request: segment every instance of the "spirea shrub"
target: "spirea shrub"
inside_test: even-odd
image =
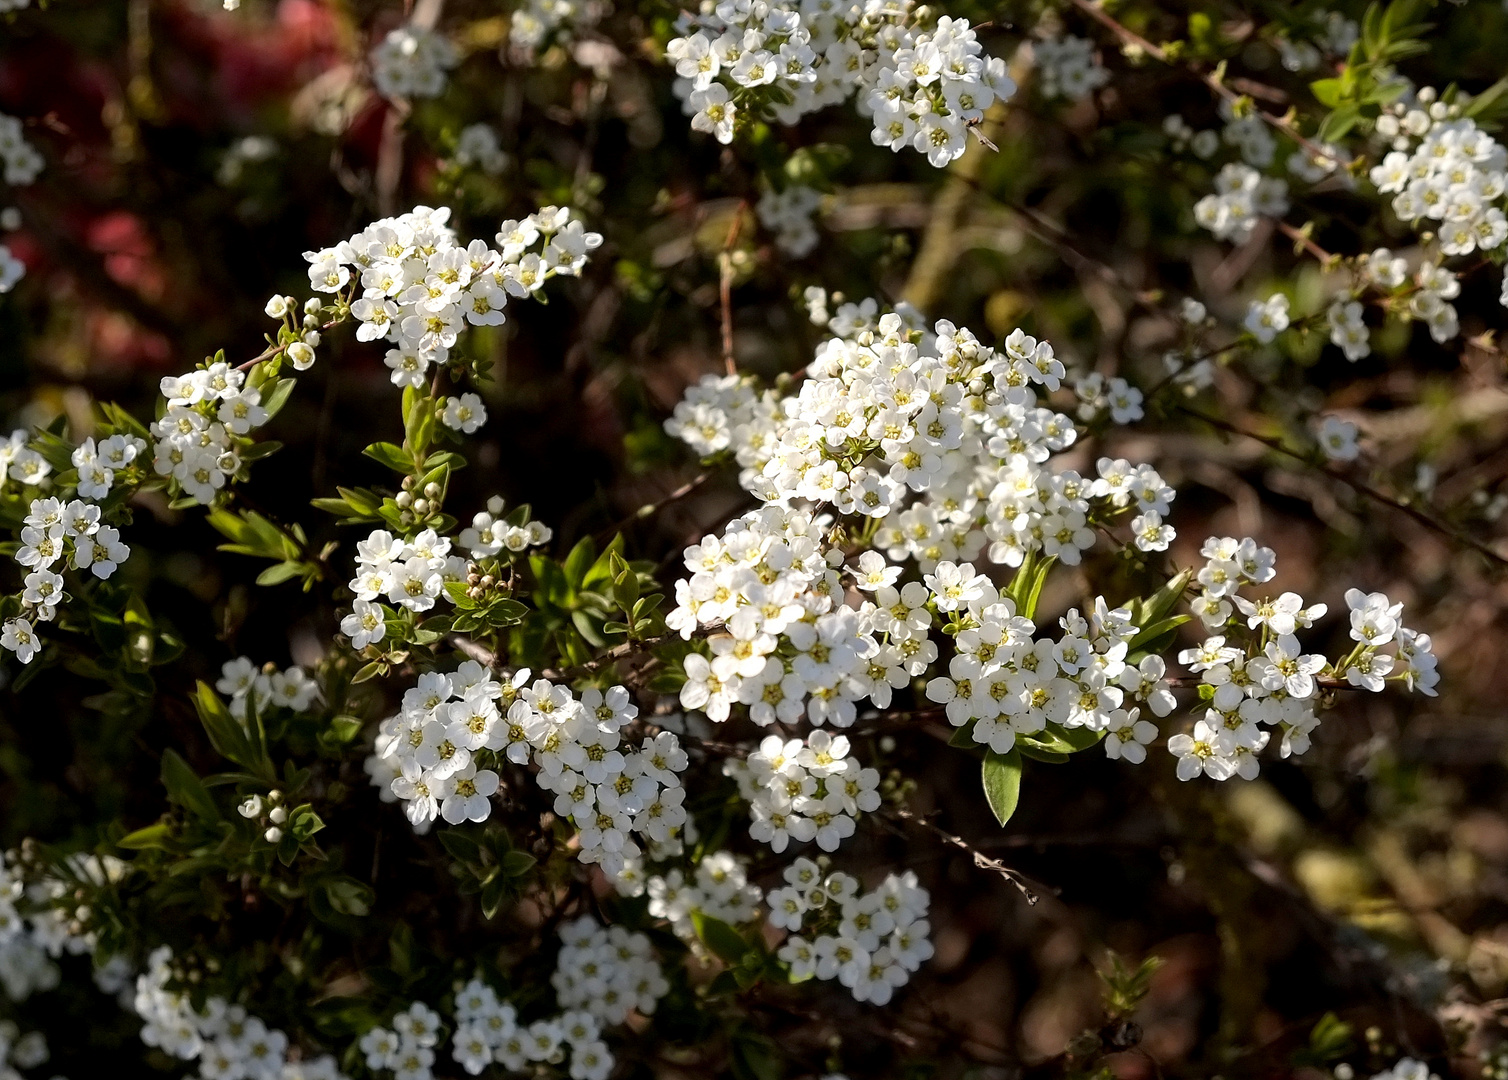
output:
[[[0,4],[0,291],[12,433],[0,446],[0,645],[3,655],[0,1069],[4,1076],[75,1076],[104,1067],[217,1080],[676,1077],[1308,1075],[1412,1077],[1503,1067],[1501,885],[1460,885],[1503,860],[1500,771],[1473,774],[1476,803],[1395,748],[1400,723],[1499,708],[1489,607],[1501,574],[1504,265],[1508,17],[1495,4],[913,3],[908,0],[705,0],[693,9],[584,0],[337,5],[303,0]]]

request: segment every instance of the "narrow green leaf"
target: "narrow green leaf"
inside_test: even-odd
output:
[[[982,765],[982,780],[987,801],[998,822],[1002,825],[1006,824],[1014,813],[1019,801],[1022,765],[1020,754],[1014,749],[1004,755],[989,750]]]

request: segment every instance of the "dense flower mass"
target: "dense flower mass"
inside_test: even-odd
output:
[[[700,14],[683,16],[677,27],[683,32],[665,50],[677,73],[676,91],[694,129],[709,132],[722,143],[732,143],[740,114],[770,114],[782,124],[794,124],[804,115],[853,98],[873,120],[872,141],[895,151],[912,147],[939,168],[963,154],[971,125],[979,124],[994,101],[1009,99],[1016,90],[1000,58],[985,57],[969,22],[944,15],[931,28],[914,22],[909,3],[839,6],[806,0],[796,6],[727,0]]]
[[[1508,416],[1499,342],[1508,301],[1508,80],[1490,85],[1503,20],[1412,0],[1326,7],[1072,1],[976,7],[897,0],[703,0],[682,10],[624,0],[523,0],[496,11],[424,0],[386,12],[326,2],[134,4],[115,21],[66,5],[0,4],[0,304],[1,404],[16,414],[0,451],[0,771],[0,1080],[53,1077],[123,1049],[204,1080],[798,1078],[1331,1072],[1337,1080],[1429,1080],[1446,1052],[1508,1078],[1502,1025],[1500,739],[1483,736],[1460,672],[1488,687],[1501,608]],[[1408,694],[1439,701],[1410,727]],[[976,1005],[1003,978],[998,1018]]]

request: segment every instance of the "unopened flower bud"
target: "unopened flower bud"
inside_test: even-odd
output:
[[[435,482],[431,482],[424,487],[424,495],[431,500],[438,498],[442,493],[440,485]]]
[[[287,810],[283,807],[279,806],[274,808],[270,811],[268,816],[272,823],[276,825],[281,825],[285,823],[287,819]]]
[[[276,844],[280,842],[283,834],[280,828],[274,826],[268,828],[264,834],[264,839],[271,844]]]
[[[413,497],[409,491],[406,490],[399,493],[395,498],[395,503],[402,509],[408,509],[414,502]]]

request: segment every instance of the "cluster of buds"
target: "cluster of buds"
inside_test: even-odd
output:
[[[486,571],[475,562],[468,562],[466,582],[467,588],[466,594],[469,599],[481,601],[487,599],[489,595],[503,585],[492,573]]]
[[[405,526],[418,525],[440,514],[444,491],[439,483],[432,481],[427,483],[416,498],[413,490],[416,483],[415,477],[407,476],[402,481],[402,489],[394,500],[401,512],[399,521]]]
[[[301,319],[299,305],[295,297],[273,295],[264,307],[264,311],[269,317],[283,320],[287,331],[281,335],[286,356],[295,369],[302,371],[312,366],[316,359],[315,350],[321,339],[321,319],[326,307],[318,297],[311,298],[303,305]]]
[[[275,788],[264,798],[254,794],[245,799],[238,807],[238,811],[243,818],[258,821],[266,826],[263,836],[267,843],[277,845],[283,838],[283,826],[288,820],[288,810],[283,804],[283,793]]]

